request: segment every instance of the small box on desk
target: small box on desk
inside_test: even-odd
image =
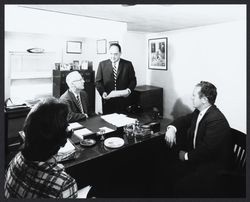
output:
[[[147,125],[150,127],[150,131],[151,130],[155,133],[160,131],[160,122],[151,122],[143,125]]]

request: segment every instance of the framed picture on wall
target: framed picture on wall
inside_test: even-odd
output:
[[[107,52],[107,40],[105,39],[100,39],[102,40],[97,40],[97,54],[106,54]]]
[[[167,62],[167,42],[168,42],[167,38],[158,38],[154,39],[149,39],[148,42],[148,67],[149,69],[160,70],[166,70],[168,69]]]
[[[82,53],[82,42],[80,41],[67,41],[67,45],[66,50],[67,53],[80,54]]]

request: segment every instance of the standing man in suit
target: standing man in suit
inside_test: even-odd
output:
[[[218,185],[217,181],[220,171],[226,169],[230,166],[232,154],[232,136],[230,132],[230,127],[225,117],[219,109],[214,105],[217,94],[217,88],[212,84],[206,81],[202,81],[195,86],[192,97],[193,105],[195,109],[192,113],[174,120],[167,128],[165,139],[168,145],[171,147],[175,144],[174,150],[176,151],[177,163],[173,172],[177,173],[177,179],[175,179],[174,193],[179,197],[183,196],[200,197],[218,196],[215,194],[220,194],[218,187],[215,185]]]
[[[131,62],[120,58],[121,54],[121,45],[114,43],[116,44],[111,44],[109,49],[110,55],[110,59],[103,61],[99,63],[98,69],[96,77],[96,87],[99,93],[102,98],[103,114],[107,114],[116,112],[121,113],[125,111],[127,106],[130,104],[130,95],[136,86],[136,78],[134,68]],[[110,97],[109,95],[111,91],[121,92],[119,96],[114,97]]]
[[[69,122],[75,122],[85,120],[89,115],[89,110],[88,112],[89,106],[88,96],[86,92],[85,90],[84,92],[84,81],[82,77],[78,71],[73,71],[68,74],[66,78],[66,82],[69,88],[60,98],[60,101],[66,104],[67,104],[69,110],[68,119]]]

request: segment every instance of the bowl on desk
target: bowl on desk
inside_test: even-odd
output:
[[[96,141],[94,139],[88,138],[86,139],[82,139],[84,140],[80,141],[80,145],[83,146],[88,147],[92,146],[96,144]]]

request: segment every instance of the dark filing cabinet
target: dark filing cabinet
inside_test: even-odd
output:
[[[78,71],[84,79],[85,83],[84,84],[85,91],[87,92],[89,100],[90,111],[93,112],[95,112],[95,72],[92,70],[75,70],[73,71]],[[68,70],[63,71],[57,70],[53,70],[53,96],[57,98],[59,98],[68,88],[66,81],[66,76],[72,71]]]
[[[142,85],[136,87],[133,93],[133,97],[134,103],[142,108],[143,112],[152,112],[154,107],[157,107],[159,111],[161,116],[163,115],[163,88],[149,85]]]

